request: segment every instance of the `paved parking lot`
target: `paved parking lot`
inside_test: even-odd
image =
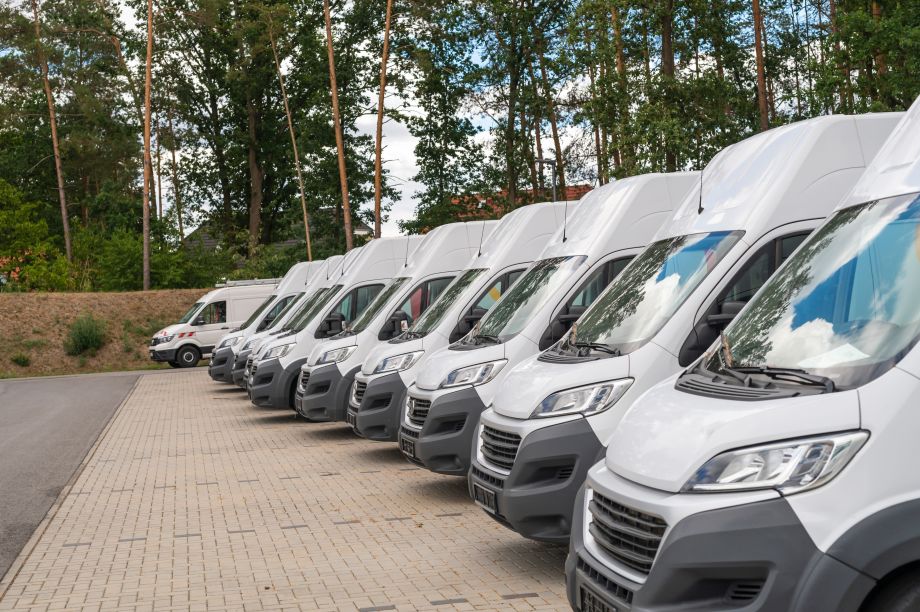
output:
[[[493,522],[469,501],[464,481],[431,474],[406,464],[393,445],[361,441],[342,425],[295,422],[290,411],[256,409],[240,392],[212,382],[203,369],[166,376],[143,375],[85,460],[81,469],[0,584],[0,609],[301,610],[566,610],[563,575],[564,548],[526,541]]]

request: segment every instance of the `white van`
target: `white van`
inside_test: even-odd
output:
[[[390,237],[371,240],[353,256],[350,252],[343,264],[341,277],[322,296],[312,316],[295,335],[285,334],[263,341],[258,350],[251,353],[247,363],[246,384],[252,404],[263,407],[294,407],[294,394],[300,375],[300,367],[305,363],[317,340],[328,338],[339,333],[356,319],[405,264],[420,241],[421,237]]]
[[[234,357],[234,348],[252,334],[270,327],[277,318],[282,315],[304,295],[313,277],[324,264],[320,261],[296,263],[292,266],[278,284],[274,293],[263,302],[238,329],[224,335],[219,341],[216,348],[212,353],[209,363],[209,374],[212,379],[219,382],[232,382],[231,374]]]
[[[344,421],[353,380],[370,350],[380,342],[392,339],[407,330],[435,301],[481,247],[498,223],[494,220],[440,225],[428,232],[405,265],[358,318],[353,321],[343,332],[327,341],[316,343],[308,360],[302,367],[295,408],[300,415],[312,421]]]
[[[150,359],[157,362],[167,362],[173,367],[193,367],[204,357],[209,355],[219,339],[229,331],[238,328],[273,292],[281,279],[261,279],[248,281],[232,281],[204,295],[178,322],[159,331],[154,335],[149,346]]]
[[[671,222],[577,322],[574,331],[544,353],[527,360],[509,373],[491,408],[484,413],[470,479],[473,498],[495,518],[525,536],[540,540],[564,542],[569,538],[574,500],[589,468],[604,456],[605,444],[627,408],[645,390],[690,364],[707,348],[761,286],[853,186],[902,115],[891,113],[853,117],[833,116],[807,120],[759,134],[722,150],[703,170],[702,199],[699,185],[688,195]]]
[[[311,278],[304,294],[283,312],[278,315],[268,327],[245,336],[240,341],[231,347],[233,354],[230,373],[231,382],[242,389],[246,389],[245,377],[248,358],[254,349],[258,348],[267,338],[272,338],[298,330],[312,318],[309,314],[320,300],[326,289],[332,286],[341,275],[346,256],[334,255],[322,261],[320,267],[311,274]],[[358,247],[349,252],[348,256],[356,256],[362,247]]]
[[[603,290],[647,244],[692,186],[698,182],[699,173],[677,173],[624,179],[592,190],[574,207],[535,263],[463,339],[433,354],[418,373],[415,384],[409,388],[399,444],[405,456],[435,472],[465,476],[469,469],[472,444],[481,414],[501,388],[512,366],[555,343]]]
[[[423,366],[426,356],[465,336],[493,304],[498,300],[540,253],[562,222],[567,204],[563,202],[547,203],[524,206],[506,214],[463,271],[444,291],[435,303],[400,336],[372,348],[355,377],[346,419],[360,436],[376,441],[396,441],[401,420],[406,390],[415,380],[416,374]]]
[[[570,601],[579,610],[678,609],[833,611],[915,610],[920,599],[920,481],[911,468],[919,424],[915,401],[920,387],[920,352],[914,346],[920,332],[920,248],[920,107],[915,105],[847,198],[761,289],[704,356],[682,374],[661,382],[634,402],[611,437],[605,460],[590,468],[585,489],[577,500],[567,572]]]

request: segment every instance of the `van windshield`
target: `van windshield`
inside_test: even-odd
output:
[[[505,342],[520,332],[529,321],[532,315],[551,299],[557,298],[563,286],[587,258],[583,256],[567,256],[546,259],[535,262],[484,316],[478,324],[478,331],[475,330],[459,342],[464,343],[479,343],[483,341]]]
[[[618,275],[552,351],[567,354],[580,354],[592,350],[615,355],[626,354],[639,348],[654,336],[743,235],[740,231],[721,231],[673,237],[653,243],[644,250]]]
[[[183,317],[179,319],[178,323],[181,324],[187,323],[192,320],[195,315],[201,308],[204,304],[204,302],[197,302],[191,307]]]
[[[391,280],[389,284],[380,291],[362,313],[358,313],[353,325],[347,330],[354,333],[359,333],[365,329],[385,306],[396,292],[411,279],[407,277],[398,277]]]
[[[487,270],[485,269],[471,269],[464,272],[453,281],[443,292],[440,296],[419,318],[409,329],[409,333],[416,337],[424,336],[436,328],[450,307],[474,280]]]
[[[252,313],[240,327],[240,329],[246,329],[257,320],[266,308],[276,299],[277,295],[272,294]]]
[[[775,369],[789,369],[831,379],[836,389],[855,388],[872,380],[894,366],[915,344],[920,334],[920,206],[920,196],[913,194],[875,201],[838,211],[798,249],[782,268],[773,276],[725,331],[722,343],[704,358],[703,366],[711,372],[733,374],[740,368],[755,376],[765,368],[768,375],[776,375]]]
[[[286,323],[282,328],[284,331],[297,332],[303,330],[306,326],[318,313],[339,291],[343,285],[336,285],[331,287],[320,289],[305,301]]]

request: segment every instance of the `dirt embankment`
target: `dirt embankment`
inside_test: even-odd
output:
[[[147,346],[153,333],[180,318],[207,289],[184,289],[140,292],[100,293],[0,293],[0,378],[169,367],[152,363],[148,357]],[[87,313],[105,322],[105,345],[93,355],[68,356],[63,349],[71,324],[78,317]]]

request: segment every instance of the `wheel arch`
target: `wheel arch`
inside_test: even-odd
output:
[[[920,499],[904,502],[885,508],[861,520],[844,533],[828,550],[827,554],[875,580],[882,580],[903,568],[920,563]]]

